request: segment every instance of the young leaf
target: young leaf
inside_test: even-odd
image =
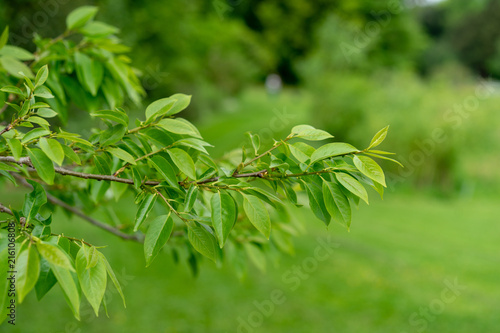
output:
[[[31,149],[27,149],[31,162],[41,179],[47,183],[47,184],[52,185],[55,177],[55,170],[52,162],[41,149],[33,148]]]
[[[345,143],[330,143],[322,146],[312,153],[311,158],[311,164],[323,159],[337,156],[344,155],[356,152],[358,152],[358,149],[349,144]]]
[[[28,142],[43,136],[49,135],[50,133],[51,132],[47,130],[42,128],[36,128],[32,130],[25,134],[21,142],[23,144],[29,143]]]
[[[307,125],[298,125],[298,126],[293,127],[291,132],[294,136],[294,137],[312,141],[317,141],[324,140],[329,138],[333,138],[333,136],[327,132],[322,130],[315,129],[314,127]]]
[[[82,27],[89,21],[93,19],[97,12],[98,8],[94,6],[83,6],[74,10],[67,16],[66,20],[67,30],[74,30]]]
[[[45,137],[41,137],[39,141],[39,145],[43,152],[53,161],[60,166],[62,165],[64,158],[65,154],[63,149],[61,145],[57,140],[53,139],[46,139]]]
[[[49,73],[47,65],[43,65],[38,71],[35,80],[35,88],[44,84],[48,77],[48,73]]]
[[[59,247],[49,243],[37,240],[36,247],[41,256],[48,261],[51,267],[60,267],[66,270],[73,272],[75,271],[71,262],[67,254]]]
[[[169,132],[184,135],[189,135],[194,137],[198,137],[200,135],[193,128],[186,123],[179,119],[175,119],[167,118],[168,119],[163,119],[158,122],[157,125],[158,126],[168,131]]]
[[[141,203],[137,212],[135,222],[134,228],[134,232],[136,232],[140,226],[144,221],[153,207],[156,201],[157,197],[157,195],[152,193],[149,193]]]
[[[179,169],[191,179],[196,180],[196,172],[194,162],[189,154],[183,150],[178,148],[170,148],[168,152],[174,163]]]
[[[343,194],[341,189],[335,184],[327,181],[323,179],[322,189],[324,197],[324,203],[329,213],[330,213],[334,220],[345,226],[349,229],[351,221],[351,208],[347,197]]]
[[[169,98],[165,98],[155,101],[148,106],[145,111],[146,121],[151,120],[159,116],[163,116],[164,115],[172,108],[176,101],[177,100],[171,97],[167,97]]]
[[[187,95],[178,93],[171,96],[170,98],[172,98],[176,100],[175,104],[165,113],[165,116],[170,116],[178,113],[184,110],[190,103],[191,99],[191,95]]]
[[[383,171],[379,165],[372,159],[368,157],[364,156],[354,156],[353,160],[355,165],[360,172],[375,181],[386,187],[385,177]]]
[[[170,215],[165,215],[159,216],[152,220],[149,226],[145,236],[144,245],[144,251],[146,263],[146,268],[150,265],[154,259],[168,240],[172,232],[174,224],[172,219]]]
[[[388,125],[375,134],[371,141],[369,147],[366,149],[368,150],[381,144],[384,140],[386,138],[389,127],[389,125]]]
[[[220,248],[224,246],[228,236],[234,225],[237,216],[236,211],[237,209],[236,204],[232,196],[225,191],[221,192],[219,191],[213,195],[211,199],[211,214],[212,222],[216,235],[218,239]]]
[[[260,231],[268,240],[270,235],[271,229],[271,223],[269,215],[267,210],[265,206],[261,200],[255,196],[249,195],[244,195],[244,200],[243,207],[246,214],[250,221],[258,231]]]
[[[67,157],[72,161],[79,165],[81,164],[81,161],[79,157],[71,147],[64,145],[62,145],[62,147],[66,157]]]
[[[216,262],[217,256],[217,244],[216,240],[212,234],[206,229],[197,222],[193,222],[188,224],[188,238],[193,247],[200,253],[214,262]]]
[[[20,253],[18,258],[16,261],[16,268],[18,275],[16,281],[19,300],[19,303],[21,303],[25,297],[33,288],[38,280],[40,268],[40,264],[39,255],[35,247],[30,244],[27,249],[26,249]]]
[[[96,316],[98,316],[100,304],[101,304],[106,288],[106,269],[105,264],[98,259],[95,266],[88,268],[90,259],[88,260],[85,255],[85,245],[82,245],[77,255],[75,263],[76,263],[76,270],[81,287],[84,294],[94,310]]]
[[[90,114],[93,117],[97,117],[103,119],[105,119],[116,122],[125,126],[128,126],[129,120],[129,119],[126,113],[115,110],[100,110],[102,111],[97,111]]]
[[[135,165],[137,164],[134,157],[124,150],[120,148],[112,147],[107,147],[106,150],[118,158],[130,164]]]
[[[352,193],[364,200],[367,204],[369,204],[368,199],[368,195],[365,188],[363,186],[360,182],[350,175],[345,173],[340,172],[335,174],[336,177],[339,182],[348,190]]]

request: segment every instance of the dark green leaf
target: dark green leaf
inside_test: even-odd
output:
[[[156,201],[157,197],[157,195],[152,193],[148,193],[140,205],[136,215],[134,228],[134,232],[136,232],[140,226],[144,221],[147,217],[149,213],[152,209]]]
[[[235,224],[237,215],[235,210],[237,210],[235,202],[231,195],[224,191],[221,192],[219,191],[212,196],[211,201],[211,214],[212,222],[216,235],[218,239],[220,248],[222,248],[224,245],[230,232]]]
[[[168,215],[163,215],[157,217],[151,221],[145,236],[144,245],[144,251],[146,263],[146,267],[150,265],[161,249],[165,245],[169,238],[173,229],[173,219]]]
[[[37,148],[28,149],[28,154],[33,165],[41,179],[47,183],[47,184],[52,185],[54,180],[55,174],[55,170],[52,161],[47,157],[43,151]]]

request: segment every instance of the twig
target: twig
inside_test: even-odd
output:
[[[0,212],[6,213],[10,215],[13,215],[13,212],[7,207],[0,203]]]
[[[88,174],[89,173],[78,172],[60,167],[55,167],[54,169],[57,174],[72,176],[85,179],[93,179],[101,181],[103,180],[107,181],[111,181],[129,184],[134,184],[133,179],[121,178],[110,175]],[[34,167],[29,157],[22,157],[17,161],[11,156],[0,156],[0,162],[6,162],[15,163],[19,165],[26,165],[34,169]],[[143,184],[155,186],[161,183],[156,181],[147,181]]]
[[[47,193],[47,198],[50,202],[63,208],[69,211],[85,220],[90,223],[115,235],[123,239],[128,240],[132,240],[142,242],[142,238],[138,235],[134,234],[133,235],[124,233],[109,225],[101,222],[92,218],[73,206],[71,206],[50,194],[51,193]],[[33,187],[21,176],[15,173],[11,173],[23,186],[31,188]]]

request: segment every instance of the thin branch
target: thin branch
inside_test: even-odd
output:
[[[255,157],[249,161],[243,164],[242,167],[243,168],[251,164],[255,161],[263,157],[279,147],[292,138],[294,138],[290,136],[289,136],[286,138],[278,144],[272,147],[265,152]]]
[[[57,174],[72,176],[85,179],[92,179],[101,181],[103,180],[107,181],[111,181],[129,184],[134,184],[133,179],[121,178],[110,175],[88,174],[89,173],[78,172],[60,167],[55,167],[54,169]],[[29,157],[22,157],[17,161],[11,156],[0,156],[0,162],[6,162],[15,163],[21,166],[26,165],[34,169],[34,167]],[[161,183],[157,181],[147,181],[143,184],[155,186]]]
[[[51,193],[47,193],[47,198],[50,202],[63,208],[69,211],[85,220],[90,223],[115,235],[123,239],[128,240],[132,240],[142,242],[142,238],[138,235],[134,234],[127,234],[120,231],[107,224],[101,222],[87,215],[75,207],[71,206],[50,194]],[[23,177],[15,173],[10,173],[24,186],[29,188],[33,188]]]
[[[7,207],[0,203],[0,212],[6,213],[13,216],[13,212]]]
[[[13,128],[12,124],[8,124],[5,128],[0,131],[0,136],[9,131]]]

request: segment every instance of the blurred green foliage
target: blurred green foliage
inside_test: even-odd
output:
[[[99,18],[119,27],[125,43],[131,47],[131,57],[141,72],[141,83],[149,94],[146,102],[179,92],[194,95],[190,117],[209,127],[224,121],[214,115],[242,120],[253,131],[261,126],[258,119],[276,108],[282,109],[290,98],[270,99],[259,91],[268,73],[278,73],[292,90],[286,90],[285,96],[295,95],[305,110],[295,112],[299,118],[326,125],[339,139],[355,141],[362,139],[361,133],[370,132],[389,122],[398,139],[393,141],[394,148],[406,161],[431,136],[434,129],[441,128],[446,132],[447,139],[436,146],[423,163],[410,163],[408,170],[415,168],[414,172],[392,169],[398,183],[422,186],[436,186],[441,192],[454,193],[468,183],[488,184],[499,179],[491,168],[498,160],[491,147],[498,148],[498,134],[495,128],[497,91],[494,82],[487,83],[493,92],[485,98],[466,116],[453,120],[455,105],[461,105],[474,97],[476,88],[481,86],[477,76],[496,78],[500,76],[500,39],[497,33],[499,0],[444,1],[428,6],[414,5],[422,2],[383,1],[353,0],[324,1],[290,0],[251,1],[237,0],[146,2],[98,0],[92,3],[101,7]],[[44,35],[53,36],[63,29],[65,15],[74,8],[88,2],[38,1],[26,0],[13,2],[0,0],[0,23],[10,22],[11,43],[30,47],[31,34],[36,30]],[[465,143],[474,150],[464,154],[461,146]],[[482,162],[480,166],[474,165],[478,157]],[[236,115],[245,113],[245,121]],[[296,123],[289,122],[288,129]]]

